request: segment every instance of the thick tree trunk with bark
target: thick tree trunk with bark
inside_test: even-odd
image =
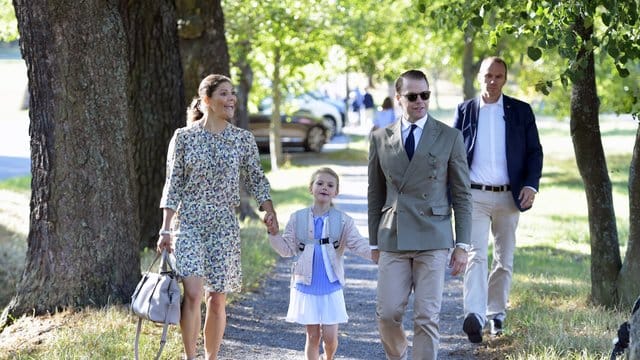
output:
[[[613,203],[611,183],[607,170],[606,160],[603,149],[599,124],[599,101],[596,91],[594,56],[593,51],[582,48],[577,55],[577,61],[585,61],[585,66],[579,70],[579,74],[574,79],[570,104],[571,110],[570,125],[577,165],[584,184],[587,200],[591,250],[591,279],[592,289],[591,296],[594,303],[611,307],[618,304],[617,281],[621,263],[615,214]],[[584,40],[591,37],[592,27],[586,29],[579,20],[576,25],[579,34]]]
[[[128,93],[134,147],[133,156],[137,178],[138,217],[140,221],[141,231],[139,239],[142,247],[155,248],[162,219],[162,213],[159,204],[163,185],[165,180],[166,152],[169,141],[175,129],[185,125],[185,107],[182,80],[182,70],[176,24],[177,20],[175,6],[173,0],[161,0],[146,2],[121,0],[121,11],[128,39],[129,58],[129,89]]]
[[[630,320],[630,325],[631,329],[630,334],[629,357],[628,360],[640,360],[640,310],[637,310]]]
[[[205,0],[175,0],[178,14],[178,32],[180,39],[180,49],[184,74],[184,85],[186,102],[190,103],[191,99],[196,96],[200,81],[206,76],[213,73],[223,74],[229,76],[230,74],[228,49],[224,29],[224,17],[220,0],[209,1]]]
[[[624,263],[620,272],[618,290],[621,302],[626,305],[631,304],[640,296],[640,174],[637,173],[640,171],[640,126],[636,133],[636,137],[630,165],[628,186],[629,196],[629,235]],[[640,341],[638,337],[636,341]]]
[[[30,96],[30,123],[32,178],[30,224],[25,270],[17,289],[17,293],[3,313],[1,327],[24,314],[44,314],[61,308],[92,305],[101,306],[108,303],[128,301],[135,285],[131,280],[139,275],[138,230],[136,207],[134,165],[130,155],[133,151],[127,94],[128,78],[127,44],[126,35],[118,9],[118,1],[86,2],[63,0],[34,1],[14,0],[22,53],[27,66]]]

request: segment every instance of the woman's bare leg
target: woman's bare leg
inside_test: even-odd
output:
[[[203,279],[195,277],[187,277],[182,279],[184,291],[184,297],[181,310],[180,324],[185,352],[187,359],[192,359],[196,357],[197,351],[197,340],[200,332],[201,320],[201,315],[200,306],[202,302],[203,288]]]
[[[208,292],[206,298],[206,314],[204,328],[204,342],[206,355],[206,359],[211,360],[216,360],[222,341],[226,325],[226,293]]]

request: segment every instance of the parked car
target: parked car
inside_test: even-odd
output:
[[[307,113],[299,112],[293,115],[282,115],[280,132],[281,142],[283,147],[300,147],[307,151],[320,152],[327,141],[329,137],[329,130],[322,119],[313,116]],[[268,152],[269,146],[269,132],[271,117],[269,114],[253,114],[249,116],[249,129],[253,134],[260,150]]]
[[[305,94],[317,100],[325,102],[330,104],[335,107],[341,116],[342,124],[345,124],[346,120],[346,104],[344,100],[337,99],[329,96],[320,91],[316,90],[314,91],[310,91]]]
[[[341,134],[344,126],[344,121],[342,116],[335,106],[322,100],[316,99],[307,94],[303,94],[297,97],[287,97],[285,101],[292,105],[293,108],[303,112],[308,112],[315,117],[323,119],[325,125],[329,130],[329,134],[328,139],[332,138],[336,134]],[[259,109],[261,113],[267,114],[271,114],[272,110],[272,99],[268,97],[260,101]]]

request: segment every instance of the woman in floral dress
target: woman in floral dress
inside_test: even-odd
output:
[[[277,232],[277,219],[270,197],[270,186],[261,166],[257,147],[253,136],[249,131],[236,127],[229,122],[234,115],[237,100],[235,91],[229,78],[222,75],[208,75],[200,84],[198,94],[187,111],[187,126],[176,130],[169,145],[167,160],[167,174],[160,205],[163,210],[163,222],[156,250],[168,249],[175,252],[178,273],[183,278],[184,294],[180,325],[187,359],[194,359],[197,353],[196,346],[201,324],[200,307],[203,293],[206,289],[206,314],[204,326],[204,344],[207,359],[216,359],[226,325],[226,292],[240,292],[242,279],[241,271],[239,226],[235,211],[240,202],[239,184],[242,178],[248,191],[266,213],[264,221],[270,231]]]

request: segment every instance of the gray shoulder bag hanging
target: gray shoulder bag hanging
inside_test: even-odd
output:
[[[143,275],[132,296],[131,303],[131,309],[139,318],[136,333],[134,347],[135,360],[139,358],[138,354],[139,350],[139,339],[143,320],[149,320],[158,323],[163,324],[163,331],[159,349],[155,359],[159,359],[166,341],[166,337],[169,324],[178,324],[180,320],[180,306],[181,292],[178,283],[178,276],[170,261],[168,252],[164,249],[162,253],[157,255],[147,271]],[[162,258],[157,273],[150,271],[159,258]]]

